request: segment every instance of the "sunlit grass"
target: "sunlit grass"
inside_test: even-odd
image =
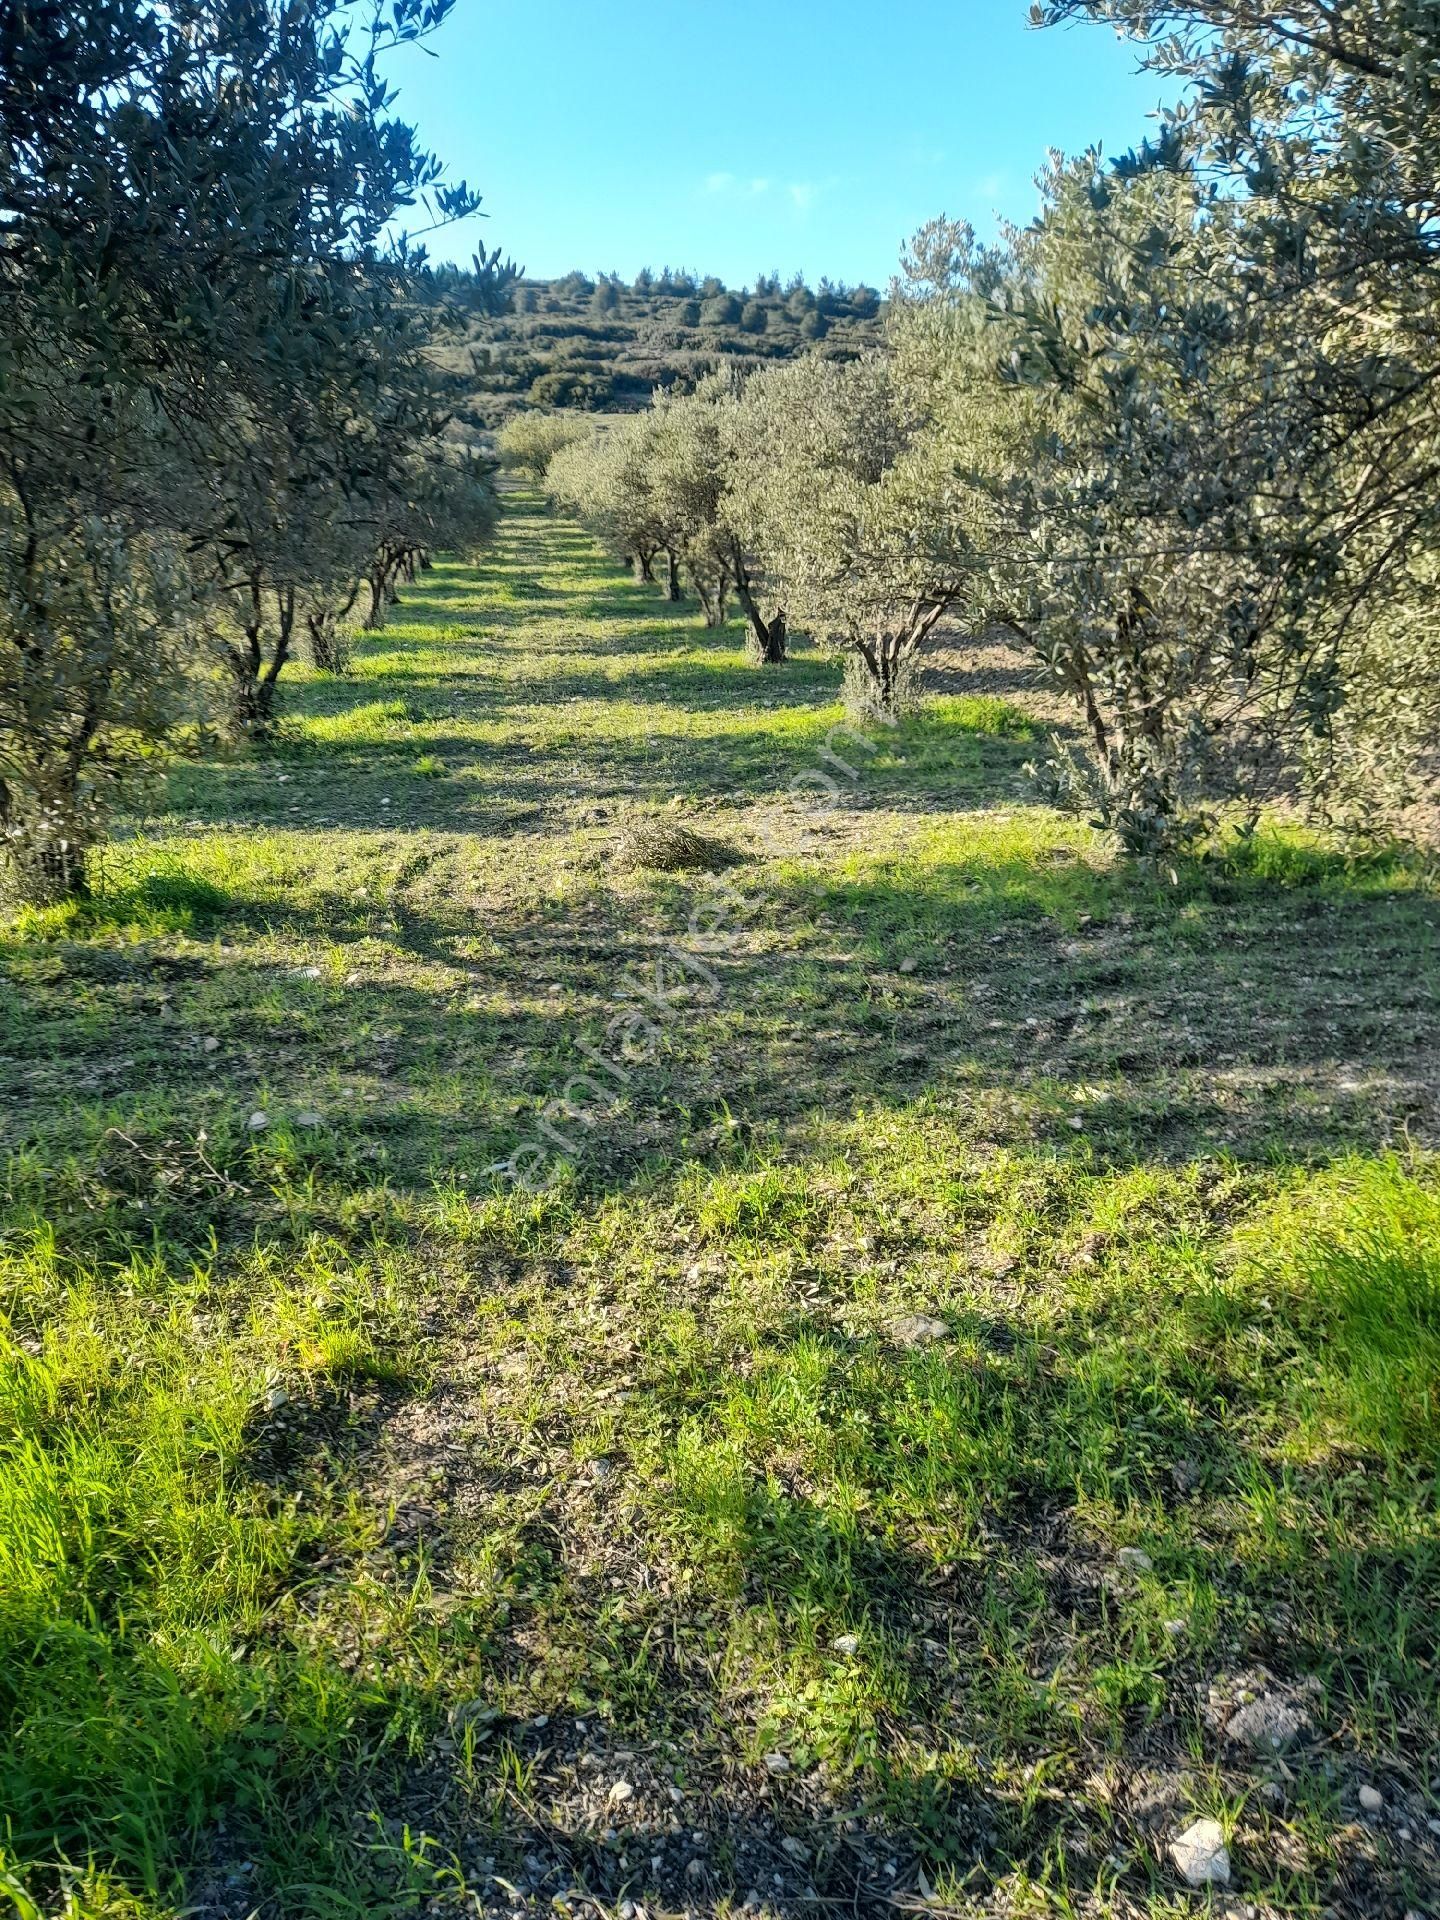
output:
[[[1125,868],[1102,836],[1037,804],[1022,775],[1034,731],[1022,708],[984,693],[943,698],[892,730],[840,736],[839,669],[808,651],[777,674],[618,576],[583,536],[520,505],[480,569],[438,564],[341,676],[297,675],[273,752],[178,765],[163,813],[121,830],[90,902],[12,916],[0,929],[4,1157],[0,1191],[0,1905],[79,1920],[167,1920],[185,1909],[333,1917],[485,1906],[501,1877],[536,1911],[589,1886],[603,1911],[734,1911],[757,1879],[790,1912],[817,1898],[876,1914],[938,1894],[942,1912],[1175,1913],[1185,1901],[1163,1843],[1195,1811],[1224,1815],[1238,1896],[1265,1911],[1349,1911],[1358,1831],[1376,1896],[1423,1910],[1414,1845],[1354,1822],[1356,1780],[1380,1773],[1419,1836],[1437,1716],[1440,1184],[1426,1140],[1435,989],[1433,879],[1412,857],[1342,858],[1318,836],[1275,826],[1163,875]],[[719,881],[619,868],[615,840],[634,811],[674,813],[744,852],[723,878],[734,932],[662,1015],[653,1057],[616,1072],[615,1011],[643,997]],[[1204,1715],[1209,1690],[1260,1666],[1310,1701],[1317,1737],[1276,1762],[1226,1743]],[[510,1187],[492,1170],[548,1116],[564,1139],[543,1192]],[[1158,1777],[1176,1798],[1152,1829],[1126,1795]],[[794,782],[824,770],[832,805],[796,804]]]

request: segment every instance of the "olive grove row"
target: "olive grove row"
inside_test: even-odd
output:
[[[179,727],[221,725],[246,738],[271,728],[277,677],[302,641],[320,666],[338,665],[342,619],[352,609],[378,624],[397,577],[435,547],[462,547],[485,532],[494,508],[485,465],[444,434],[443,394],[429,354],[438,310],[413,296],[424,262],[395,237],[394,222],[415,206],[432,226],[475,210],[477,196],[451,185],[394,114],[378,63],[387,50],[435,31],[453,0],[389,0],[369,14],[330,0],[271,6],[226,0],[159,8],[148,0],[100,0],[85,9],[0,3],[0,844],[12,882],[39,899],[83,891],[88,858],[124,779],[151,764]],[[489,260],[469,286],[502,284],[508,271]]]
[[[1144,0],[1051,0],[1044,18],[1101,17],[1143,41],[1151,64],[1186,85],[1154,142],[1112,164],[1093,153],[1049,164],[1040,219],[983,246],[964,225],[939,219],[916,235],[892,292],[884,347],[847,364],[810,359],[714,377],[642,414],[591,425],[522,415],[501,445],[648,577],[661,559],[672,595],[682,568],[714,621],[738,599],[762,661],[783,660],[787,623],[848,656],[862,697],[893,708],[925,638],[943,620],[962,636],[1005,633],[1073,704],[1077,724],[1043,769],[1052,792],[1104,822],[1133,853],[1168,854],[1225,814],[1243,824],[1277,788],[1303,794],[1328,819],[1388,831],[1426,773],[1440,718],[1440,643],[1434,605],[1440,562],[1440,16],[1421,0],[1184,0],[1160,21]]]

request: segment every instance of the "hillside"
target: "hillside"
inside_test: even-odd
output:
[[[763,275],[752,287],[731,291],[718,279],[665,270],[657,276],[641,275],[633,285],[608,275],[595,279],[576,272],[554,281],[521,280],[510,289],[507,311],[474,321],[446,351],[446,363],[466,394],[461,413],[472,426],[492,429],[520,404],[605,410],[641,407],[657,389],[693,381],[721,363],[751,366],[805,352],[850,359],[878,340],[883,303],[874,289],[821,283],[817,289]]]

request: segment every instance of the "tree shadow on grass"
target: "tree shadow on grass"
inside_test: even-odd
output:
[[[1231,1438],[1239,1392],[1218,1365],[1208,1387],[1187,1372],[1165,1412],[1155,1356],[1137,1335],[1129,1374],[1107,1375],[1094,1350],[1114,1333],[1114,1300],[1057,1314],[1032,1341],[1035,1370],[946,1351],[878,1356],[872,1344],[817,1331],[815,1289],[808,1290],[741,1373],[706,1367],[672,1410],[708,1440],[731,1431],[724,1401],[804,1346],[803,1387],[828,1342],[827,1394],[881,1409],[867,1445],[874,1484],[820,1485],[779,1436],[747,1462],[727,1519],[736,1584],[706,1602],[816,1656],[763,1728],[742,1672],[722,1682],[687,1586],[670,1590],[624,1558],[622,1515],[597,1510],[586,1534],[613,1540],[622,1594],[647,1596],[632,1620],[617,1612],[610,1563],[583,1577],[519,1538],[507,1619],[455,1617],[416,1649],[380,1639],[358,1663],[290,1646],[274,1627],[248,1666],[215,1658],[203,1713],[133,1620],[118,1652],[89,1636],[76,1659],[105,1676],[104,1712],[78,1740],[60,1668],[49,1670],[22,1755],[46,1791],[26,1814],[45,1846],[120,1864],[183,1859],[178,1835],[226,1810],[226,1836],[190,1882],[200,1912],[239,1920],[257,1901],[240,1861],[265,1856],[250,1791],[312,1838],[265,1868],[264,1899],[276,1913],[363,1911],[427,1881],[398,1834],[428,1832],[496,1902],[495,1872],[533,1909],[565,1891],[710,1911],[755,1889],[780,1913],[811,1914],[818,1898],[877,1915],[952,1873],[980,1898],[1016,1869],[1044,1876],[1069,1835],[1068,1890],[1104,1894],[1112,1843],[1133,1854],[1125,1885],[1137,1895],[1176,1891],[1162,1848],[1190,1804],[1182,1798],[1152,1828],[1126,1782],[1193,1766],[1197,1738],[1237,1792],[1253,1789],[1265,1768],[1205,1732],[1187,1706],[1209,1674],[1179,1653],[1162,1710],[1151,1710],[1095,1556],[1068,1527],[1083,1462],[1110,1471],[1156,1528],[1173,1463],[1227,1449],[1202,1490],[1218,1522],[1247,1474],[1260,1501],[1292,1484]],[[707,1071],[745,1127],[796,1123],[781,1153],[803,1175],[817,1095],[833,1118],[946,1111],[957,1065],[968,1090],[1032,1102],[1010,1146],[1091,1167],[1146,1167],[1217,1149],[1223,1062],[1299,1073],[1333,1093],[1346,1047],[1396,1082],[1433,1062],[1433,899],[1296,855],[1288,883],[1259,848],[1248,871],[1187,874],[1183,888],[988,855],[861,885],[821,876],[777,894],[772,919],[795,949],[717,958],[718,993],[681,1003],[665,1063],[593,1137],[580,1174],[593,1195],[654,1189],[643,1103],[685,1105]],[[66,1148],[56,1186],[10,1192],[52,1220],[62,1254],[244,1246],[354,1237],[367,1194],[429,1192],[437,1178],[481,1171],[587,1058],[575,1045],[612,1004],[616,972],[649,948],[616,898],[604,928],[491,915],[498,955],[467,952],[473,922],[441,900],[402,924],[389,952],[453,970],[458,980],[308,978],[214,946],[169,953],[166,942],[266,926],[305,944],[369,935],[353,903],[262,900],[178,879],[112,903],[119,943],[102,948],[103,912],[63,936],[11,931],[0,951],[12,988],[0,1041],[23,1092],[6,1110],[10,1145]],[[1433,1590],[1434,1550],[1417,1529],[1411,1553],[1373,1543],[1358,1516],[1320,1553],[1311,1535],[1251,1541],[1237,1563],[1197,1541],[1180,1503],[1159,1576],[1218,1583],[1254,1657],[1283,1672],[1367,1676]],[[879,1519],[933,1420],[887,1435],[883,1422],[925,1397],[964,1396],[999,1476],[984,1490],[990,1539],[981,1559],[943,1566]],[[1148,1120],[1108,1133],[1087,1104],[1085,1141],[1034,1129],[1050,1088],[1100,1069],[1058,1014],[1117,995],[1146,1027],[1145,1059],[1123,1069]],[[464,1759],[463,1708],[569,1645],[583,1704],[484,1722],[478,1762]],[[1318,1879],[1348,1912],[1383,1911],[1398,1881],[1344,1850]],[[1045,1678],[1078,1633],[1100,1638],[1106,1679],[1082,1710]],[[192,1163],[149,1155],[207,1128],[210,1161],[245,1191],[222,1206],[174,1179]],[[769,1769],[758,1753],[813,1747],[818,1738],[869,1740],[861,1774]],[[1292,1155],[1373,1143],[1384,1115],[1360,1105],[1333,1138],[1315,1116],[1286,1140]],[[835,1637],[873,1628],[899,1664],[877,1682],[849,1679]],[[362,1576],[393,1593],[414,1588],[424,1541],[405,1539]],[[129,1854],[110,1811],[140,1776],[150,1799]],[[1366,1025],[1389,980],[1415,998],[1415,1026]],[[713,1167],[748,1164],[730,1129],[688,1151]],[[487,1289],[509,1285],[513,1268],[488,1245],[472,1256]],[[333,1711],[348,1727],[340,1772],[319,1771]],[[349,1576],[299,1565],[276,1579],[310,1591]],[[525,1117],[507,1111],[514,1051],[534,1105]],[[35,1762],[59,1701],[69,1746]],[[1383,1476],[1346,1475],[1347,1499],[1386,1495]],[[96,1054],[118,1069],[103,1093],[82,1080]],[[140,1156],[120,1166],[104,1136],[118,1124]],[[564,970],[573,999],[552,1011],[543,986]],[[1116,1796],[1097,1802],[1083,1783],[1113,1767]],[[342,1444],[327,1470],[343,1487],[356,1462]],[[256,1136],[245,1120],[263,1094],[272,1124]],[[495,1473],[494,1448],[477,1442],[475,1478]],[[1024,1388],[1024,1445],[1006,1425]],[[322,1129],[298,1128],[300,1104],[322,1109]],[[817,1063],[821,1020],[838,1044]],[[840,1435],[846,1406],[817,1412]],[[399,1758],[400,1727],[423,1757]]]
[[[1255,1791],[1275,1764],[1225,1740],[1195,1709],[1195,1678],[1223,1649],[1175,1653],[1164,1678],[1131,1699],[1113,1689],[1133,1647],[1111,1567],[1073,1524],[1079,1487],[1059,1449],[1055,1476],[1007,1504],[1004,1469],[973,1474],[991,1523],[984,1552],[926,1551],[896,1535],[886,1469],[878,1469],[859,1508],[757,1459],[725,1509],[725,1560],[734,1573],[714,1578],[701,1557],[680,1592],[647,1571],[668,1550],[626,1506],[576,1517],[582,1541],[609,1539],[598,1565],[573,1566],[565,1505],[595,1501],[588,1482],[555,1483],[544,1543],[517,1540],[504,1620],[486,1639],[488,1673],[475,1700],[444,1683],[414,1697],[407,1717],[432,1732],[423,1759],[405,1769],[381,1759],[314,1804],[313,1820],[341,1855],[356,1844],[338,1809],[371,1806],[386,1833],[426,1834],[470,1881],[542,1909],[558,1898],[713,1912],[758,1892],[771,1911],[800,1916],[837,1901],[876,1914],[960,1880],[979,1899],[1019,1872],[1045,1881],[1072,1842],[1063,1882],[1072,1894],[1105,1893],[1123,1852],[1126,1892],[1158,1898],[1177,1889],[1163,1846],[1194,1805],[1191,1775],[1201,1751],[1232,1796]],[[1255,1547],[1226,1569],[1227,1603],[1247,1625],[1245,1651],[1293,1679],[1383,1663],[1386,1628],[1364,1626],[1366,1601],[1341,1610],[1321,1642],[1268,1640],[1260,1620],[1298,1601],[1295,1565]],[[1363,1549],[1344,1571],[1345,1585],[1397,1619],[1434,1585],[1434,1559],[1419,1542],[1406,1555]],[[1355,1912],[1384,1911],[1400,1873],[1343,1848],[1317,1875],[1328,1895],[1352,1894]],[[1026,1418],[1038,1430],[1086,1371],[1086,1340],[1053,1329],[1040,1388]],[[939,1390],[950,1372],[973,1398],[972,1363],[935,1351],[889,1358],[891,1404]],[[719,1613],[755,1623],[757,1667],[719,1665],[705,1625]],[[1183,1587],[1187,1560],[1203,1583],[1215,1569],[1180,1513],[1164,1576]],[[401,1549],[392,1583],[404,1587],[427,1563],[444,1597],[440,1534]],[[501,1704],[531,1671],[537,1646],[550,1669],[539,1719]],[[1103,1454],[1127,1443],[1121,1411],[1097,1407],[1090,1382],[1080,1387]],[[836,1380],[878,1365],[873,1342],[839,1342]],[[1369,1757],[1330,1745],[1324,1792],[1333,1792],[1337,1765],[1365,1773]],[[1200,1446],[1182,1418],[1163,1438],[1176,1460]],[[1192,1504],[1218,1515],[1230,1490],[1223,1472]],[[1208,1443],[1233,1410],[1194,1404]],[[728,1386],[723,1374],[684,1410],[693,1423]],[[795,1680],[776,1683],[766,1664],[802,1652]],[[398,1683],[359,1675],[378,1711]],[[1051,1671],[1059,1649],[1078,1647],[1067,1687]],[[277,1880],[272,1893],[288,1913],[305,1889]],[[1305,1780],[1312,1758],[1301,1744],[1283,1778]],[[1254,1471],[1244,1444],[1225,1443],[1235,1472]],[[466,1714],[484,1738],[461,1762]],[[1153,1369],[1137,1347],[1134,1372],[1154,1394]],[[783,1367],[790,1335],[777,1334],[766,1358]],[[1005,1402],[992,1392],[988,1417],[1005,1427]],[[853,1497],[855,1467],[833,1467]],[[557,1711],[549,1696],[567,1683],[572,1697]],[[1047,1791],[1028,1791],[1037,1767]]]
[[[981,1900],[1018,1872],[1045,1882],[1072,1841],[1062,1880],[1071,1896],[1112,1892],[1119,1849],[1124,1890],[1136,1899],[1176,1893],[1163,1845],[1195,1808],[1190,1774],[1202,1749],[1231,1796],[1254,1792],[1277,1768],[1205,1728],[1194,1706],[1196,1669],[1177,1651],[1161,1707],[1099,1707],[1107,1645],[1123,1664],[1128,1630],[1095,1589],[1097,1564],[1053,1522],[1074,1505],[1075,1486],[1058,1483],[1005,1525],[985,1554],[951,1565],[819,1496],[752,1469],[727,1540],[739,1587],[702,1578],[673,1588],[606,1577],[655,1544],[627,1512],[609,1516],[610,1557],[586,1574],[568,1566],[563,1514],[549,1522],[543,1545],[506,1524],[489,1562],[489,1597],[447,1589],[442,1521],[392,1532],[356,1566],[333,1554],[271,1569],[266,1623],[242,1659],[212,1647],[203,1712],[169,1650],[151,1643],[138,1604],[118,1642],[96,1621],[71,1664],[54,1636],[17,1699],[24,1736],[11,1753],[29,1792],[11,1803],[21,1855],[86,1857],[129,1878],[181,1876],[187,1906],[207,1920],[380,1911],[443,1894],[455,1877],[505,1911],[641,1900],[669,1911],[718,1912],[758,1891],[769,1910],[799,1919],[837,1902],[876,1916],[960,1881]],[[782,1651],[811,1650],[773,1722],[757,1725],[756,1674],[720,1672],[706,1631],[716,1615],[748,1614]],[[353,1481],[376,1431],[369,1421],[349,1434],[332,1423],[293,1470],[314,1505]],[[1320,1889],[1355,1913],[1386,1912],[1400,1868],[1341,1848],[1315,1871]],[[1435,1576],[1419,1541],[1408,1556],[1360,1550],[1345,1578],[1399,1608]],[[1239,1570],[1238,1618],[1261,1619],[1293,1596],[1293,1572],[1255,1551]],[[1344,1669],[1356,1651],[1333,1634],[1324,1645],[1292,1644],[1278,1670],[1296,1676]],[[366,1638],[344,1658],[317,1644],[310,1620],[344,1621],[356,1604]],[[950,1363],[935,1353],[894,1360],[895,1403]],[[494,1459],[476,1434],[474,1463],[448,1449],[445,1475],[494,1481]],[[1050,1669],[1080,1631],[1093,1643],[1067,1692]],[[1368,1760],[1329,1744],[1325,1789]],[[1252,1830],[1244,1868],[1261,1883],[1277,1866]],[[549,1670],[538,1686],[545,1716],[519,1704],[539,1651]],[[1311,1765],[1303,1748],[1281,1774],[1292,1793]],[[827,1646],[838,1627],[858,1629],[865,1651]],[[1051,1364],[1053,1396],[1084,1349]],[[418,1595],[410,1609],[374,1605],[378,1593]],[[1098,1695],[1078,1709],[1080,1672]],[[572,1698],[551,1702],[564,1673]]]
[[[770,887],[756,921],[727,951],[696,951],[684,929],[713,883],[657,882],[647,895],[662,911],[650,925],[597,874],[578,923],[567,906],[466,909],[427,860],[377,901],[332,894],[304,900],[160,873],[56,932],[11,930],[0,943],[9,992],[0,1019],[10,1147],[57,1149],[79,1239],[94,1227],[87,1164],[106,1189],[100,1139],[113,1126],[153,1146],[206,1128],[209,1158],[240,1187],[262,1191],[269,1161],[314,1174],[320,1215],[343,1209],[348,1183],[376,1176],[421,1192],[456,1176],[478,1184],[549,1116],[585,1190],[619,1193],[648,1178],[657,1158],[725,1162],[749,1150],[790,1154],[855,1114],[922,1111],[981,1143],[1123,1169],[1218,1156],[1262,1162],[1276,1152],[1313,1160],[1434,1130],[1440,1054],[1436,903],[1427,891],[1362,891],[1333,875],[1312,885],[1201,875],[1169,891],[1073,861],[1048,867],[977,851],[973,860],[851,882],[821,874]],[[142,1166],[116,1198],[115,1232],[149,1240],[173,1214],[203,1234],[250,1213],[229,1194],[213,1213],[190,1193],[148,1192]],[[597,1078],[593,1052],[615,1058],[614,1021],[640,1012],[653,1022],[652,1058]],[[218,942],[251,932],[327,958],[316,976]],[[324,1123],[313,1135],[296,1133],[290,1118],[315,1109]],[[248,1113],[264,1107],[272,1124],[259,1138],[245,1134]]]
[[[397,823],[480,832],[508,832],[518,809],[556,817],[577,800],[670,799],[679,791],[694,802],[789,805],[789,782],[808,803],[816,777],[834,778],[848,797],[853,785],[827,755],[862,763],[852,790],[858,805],[901,814],[941,815],[985,810],[1003,793],[1026,799],[1026,743],[948,718],[923,722],[860,747],[819,684],[812,699],[757,713],[736,712],[733,726],[717,729],[710,718],[733,705],[706,668],[699,680],[682,667],[688,710],[707,717],[691,732],[677,727],[670,707],[627,701],[617,712],[624,731],[592,731],[597,722],[615,715],[626,682],[579,676],[566,698],[585,703],[571,715],[537,698],[535,686],[510,688],[502,698],[475,697],[478,737],[456,728],[466,702],[387,702],[323,690],[314,711],[328,721],[353,721],[334,737],[290,739],[267,755],[183,764],[171,773],[168,800],[171,814],[212,824],[302,825],[318,817],[328,826],[369,828]],[[513,731],[502,741],[484,731],[499,708]],[[533,714],[536,739],[515,738],[522,710]],[[387,822],[380,801],[394,809]]]
[[[384,676],[315,680],[295,686],[288,711],[298,720],[399,707],[420,720],[451,717],[461,710],[481,719],[519,707],[537,710],[584,701],[620,700],[632,706],[654,705],[656,723],[674,728],[678,717],[669,707],[701,712],[729,709],[752,720],[757,709],[805,712],[818,705],[837,710],[835,676],[823,662],[808,666],[778,689],[732,649],[675,649],[659,654],[636,653],[628,643],[608,655],[598,654],[594,667],[555,669],[546,662],[498,662],[503,671],[458,675],[452,659],[435,667],[396,658],[396,672],[422,691],[398,698],[386,689]]]

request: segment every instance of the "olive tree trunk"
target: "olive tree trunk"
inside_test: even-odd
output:
[[[849,655],[857,670],[859,705],[867,705],[888,718],[894,718],[903,706],[916,678],[916,661],[923,643],[950,603],[948,599],[935,604],[913,604],[904,622],[892,629],[854,638]]]
[[[761,664],[783,664],[787,657],[788,630],[785,611],[781,608],[767,621],[757,601],[747,572],[742,568],[735,576],[736,595],[749,625],[758,659]]]
[[[716,629],[724,627],[727,611],[728,580],[722,572],[712,583],[692,573],[692,582],[701,605],[707,628]]]
[[[263,740],[273,732],[277,682],[291,655],[297,612],[295,589],[273,589],[275,613],[273,623],[266,618],[266,589],[259,574],[251,576],[245,584],[246,608],[242,624],[243,644],[225,649],[233,677],[232,730],[238,739]]]
[[[10,789],[0,780],[0,826],[10,890],[31,905],[50,905],[87,896],[89,889],[88,857],[90,849],[79,823],[84,813],[76,763],[73,777],[67,765],[59,766],[46,794],[46,810],[35,815],[20,814]]]

